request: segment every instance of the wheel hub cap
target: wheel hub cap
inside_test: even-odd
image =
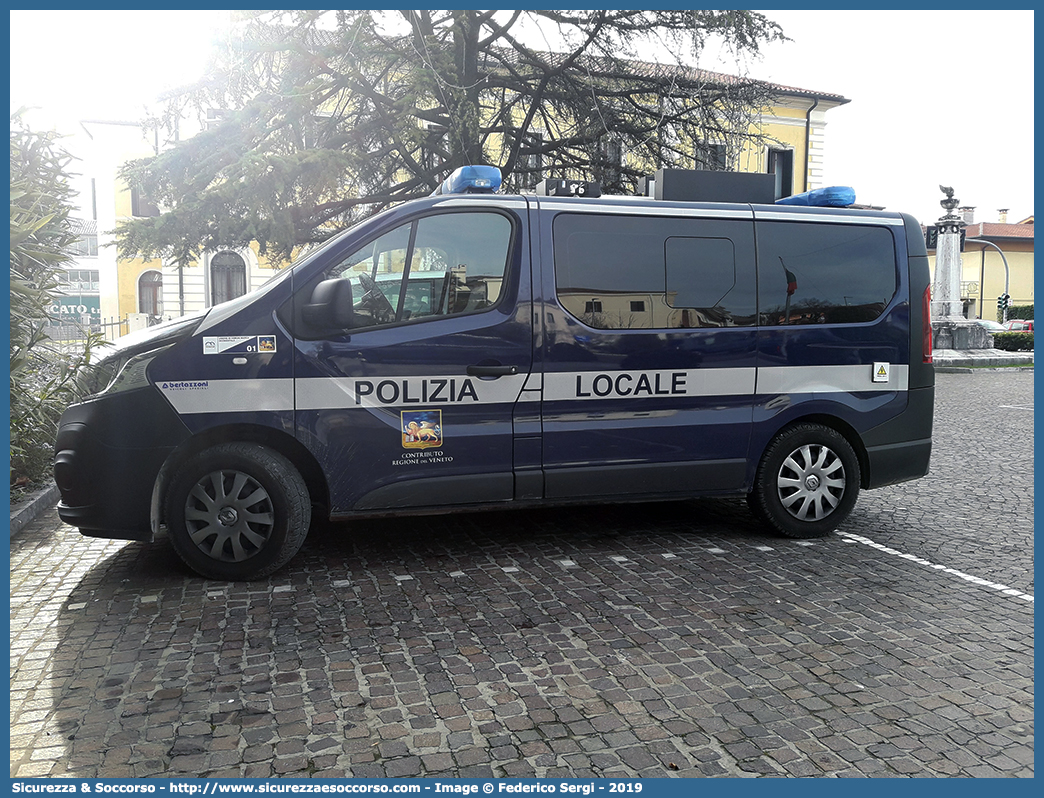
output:
[[[840,457],[826,445],[808,444],[795,449],[784,461],[777,476],[778,497],[784,508],[795,518],[810,522],[818,521],[828,516],[836,509],[845,493],[846,479],[844,467]]]
[[[207,474],[199,479],[190,492],[185,505],[186,528],[193,543],[205,554],[212,559],[225,562],[241,562],[258,554],[266,544],[275,527],[275,509],[268,491],[251,475],[235,470],[219,470]]]

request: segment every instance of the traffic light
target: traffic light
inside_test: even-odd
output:
[[[927,250],[936,250],[938,246],[939,231],[937,226],[926,226],[925,231],[925,241]],[[959,248],[961,252],[965,252],[966,232],[965,228],[961,228],[960,233],[960,243]]]
[[[1005,293],[998,297],[997,305],[998,309],[1002,310],[1011,306],[1011,298],[1009,294]]]

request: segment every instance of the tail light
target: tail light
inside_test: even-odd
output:
[[[922,301],[922,337],[923,342],[922,347],[923,363],[928,364],[933,363],[932,344],[932,331],[930,313],[931,289],[930,284],[924,291]]]

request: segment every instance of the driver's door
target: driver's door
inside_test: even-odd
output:
[[[478,504],[511,500],[514,495],[512,410],[532,365],[531,298],[522,223],[513,209],[481,208],[424,215],[390,229],[326,268],[322,278],[350,280],[353,307],[351,328],[319,340],[298,340],[295,362],[297,436],[316,457],[327,476],[333,514],[413,507]]]

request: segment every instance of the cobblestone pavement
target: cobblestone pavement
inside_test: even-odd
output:
[[[1029,776],[1033,775],[1032,374],[992,372],[939,376],[936,445],[931,474],[920,482],[864,493],[851,520],[829,538],[799,543],[768,535],[756,526],[742,501],[708,501],[361,522],[312,534],[299,558],[269,580],[247,584],[210,583],[187,573],[164,540],[151,546],[81,538],[50,511],[11,542],[11,776],[137,777],[226,776],[551,776]]]

